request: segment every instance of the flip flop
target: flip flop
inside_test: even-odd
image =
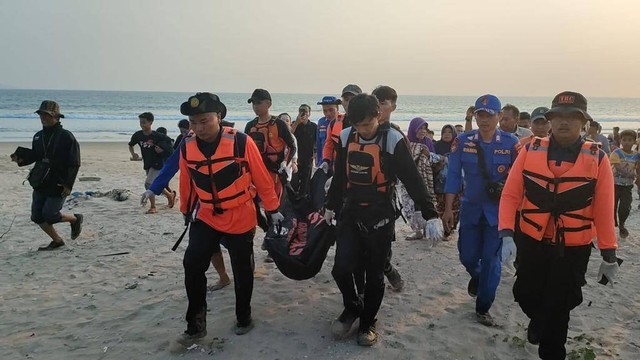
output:
[[[155,214],[157,213],[157,209],[155,208],[151,208],[145,212],[147,213],[145,214]]]
[[[176,191],[173,191],[171,197],[167,197],[168,199],[168,208],[173,208],[175,204],[175,202],[177,195]]]
[[[38,248],[38,251],[48,251],[53,250],[65,245],[66,244],[62,241],[56,242],[58,241],[51,241],[47,246],[43,246]]]

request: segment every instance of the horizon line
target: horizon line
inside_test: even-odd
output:
[[[183,91],[159,90],[124,90],[102,89],[52,89],[42,88],[38,89],[30,88],[6,87],[0,87],[0,90],[27,91],[74,91],[81,92],[85,91],[90,92],[136,92],[159,93],[183,93],[188,94],[193,92]],[[404,94],[398,96],[420,96],[443,97],[469,97],[474,98],[479,95],[470,95],[466,94],[460,95],[444,95],[422,94]],[[289,92],[271,92],[272,94],[287,95],[316,95],[325,96],[325,93],[313,93],[301,92],[297,93]],[[614,99],[618,98],[631,99],[640,99],[640,96],[590,96],[590,98],[597,98]],[[500,96],[513,97],[533,97],[546,98],[546,95],[502,95]],[[250,92],[221,91],[220,94],[250,94]],[[3,86],[11,86],[5,84]]]

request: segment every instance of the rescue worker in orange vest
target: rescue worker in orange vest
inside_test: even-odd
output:
[[[515,300],[530,319],[527,334],[528,342],[539,345],[538,353],[541,359],[564,359],[566,355],[565,347],[570,311],[583,301],[581,287],[586,283],[585,278],[594,231],[603,260],[598,277],[613,284],[618,267],[616,255],[617,241],[613,222],[614,182],[609,159],[596,143],[581,138],[580,131],[590,117],[587,112],[587,99],[578,92],[562,92],[553,99],[552,106],[544,115],[551,121],[551,137],[536,138],[521,151],[507,179],[499,206],[499,232],[503,242],[502,263],[512,263],[517,247],[518,257],[517,277],[513,290]]]
[[[276,194],[280,199],[284,188],[283,179],[286,179],[285,169],[287,164],[291,161],[296,152],[296,147],[294,137],[286,123],[269,113],[272,102],[270,93],[266,90],[262,89],[255,89],[247,102],[252,104],[253,112],[258,116],[248,123],[245,128],[245,134],[249,135],[254,141],[262,155],[263,162],[271,174],[272,180],[275,185]]]
[[[322,152],[323,163],[320,167],[327,175],[333,167],[336,155],[337,146],[338,144],[341,131],[349,126],[349,121],[347,117],[349,104],[350,100],[357,95],[362,93],[361,89],[358,85],[350,84],[343,88],[341,99],[342,99],[341,103],[345,111],[345,114],[339,114],[338,117],[330,122],[327,131],[325,143]]]
[[[403,182],[413,200],[420,205],[422,216],[428,221],[426,230],[433,238],[442,237],[443,229],[430,196],[401,133],[390,127],[388,123],[379,124],[380,113],[378,100],[373,95],[361,94],[351,99],[349,114],[353,126],[342,130],[339,139],[333,179],[328,192],[324,220],[330,223],[339,210],[335,261],[332,274],[343,296],[344,310],[331,327],[335,337],[340,339],[348,335],[355,320],[360,317],[358,337],[358,345],[371,346],[377,342],[376,317],[384,295],[384,265],[390,250],[395,227],[395,207],[392,201],[394,185],[398,178]],[[363,262],[366,275],[364,298],[359,297],[354,286],[353,271]]]
[[[186,316],[187,329],[177,341],[187,346],[206,335],[207,291],[207,280],[205,275],[212,254],[219,252],[221,243],[228,249],[233,272],[236,300],[236,320],[235,333],[242,336],[253,328],[250,303],[252,294],[254,269],[253,246],[256,224],[256,209],[253,199],[258,193],[273,222],[281,221],[283,217],[278,211],[279,203],[271,176],[263,164],[260,152],[250,137],[232,128],[220,126],[221,116],[227,110],[217,97],[209,93],[196,93],[181,105],[181,113],[189,117],[191,128],[195,135],[185,138],[180,147],[180,208],[185,217],[185,221],[190,222],[189,243],[184,255],[185,285],[189,304]]]
[[[531,124],[530,129],[533,134],[529,136],[520,138],[519,141],[522,147],[523,146],[529,143],[536,137],[548,137],[551,127],[549,120],[545,117],[545,113],[549,110],[547,107],[538,107],[534,109],[530,116],[530,122]]]

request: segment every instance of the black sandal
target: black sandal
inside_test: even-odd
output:
[[[71,239],[74,240],[79,236],[82,230],[83,219],[83,215],[81,214],[74,214],[75,218],[76,216],[76,220],[75,222],[71,224]]]
[[[52,241],[46,246],[40,247],[39,246],[38,251],[48,251],[53,250],[60,247],[65,245],[66,244],[62,241],[56,242],[58,241]]]

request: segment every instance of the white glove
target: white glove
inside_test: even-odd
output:
[[[612,287],[619,267],[619,264],[616,262],[610,263],[603,260],[601,263],[598,274],[599,283],[608,284]],[[604,279],[607,282],[603,282]]]
[[[321,170],[325,172],[325,174],[328,174],[329,170],[329,164],[327,162],[323,162],[320,167]]]
[[[284,221],[284,217],[279,211],[274,213],[273,213],[270,215],[272,224],[278,224]]]
[[[140,204],[141,206],[145,206],[150,198],[154,197],[156,195],[150,190],[146,190],[141,196]]]
[[[444,231],[442,222],[440,218],[434,218],[427,220],[425,227],[425,235],[424,233],[426,239],[431,242],[431,246],[433,247],[442,239],[444,235]]]
[[[287,164],[286,161],[282,161],[280,164],[278,172],[282,173],[285,172],[286,168],[287,168]]]
[[[517,248],[515,244],[512,236],[506,236],[502,238],[502,264],[509,266],[515,262],[516,258]]]
[[[332,222],[335,217],[335,212],[331,210],[327,209],[326,208],[324,213],[323,218],[328,225],[332,225]]]
[[[330,177],[325,183],[324,188],[325,194],[328,193],[329,189],[331,185],[332,179],[332,177]]]

